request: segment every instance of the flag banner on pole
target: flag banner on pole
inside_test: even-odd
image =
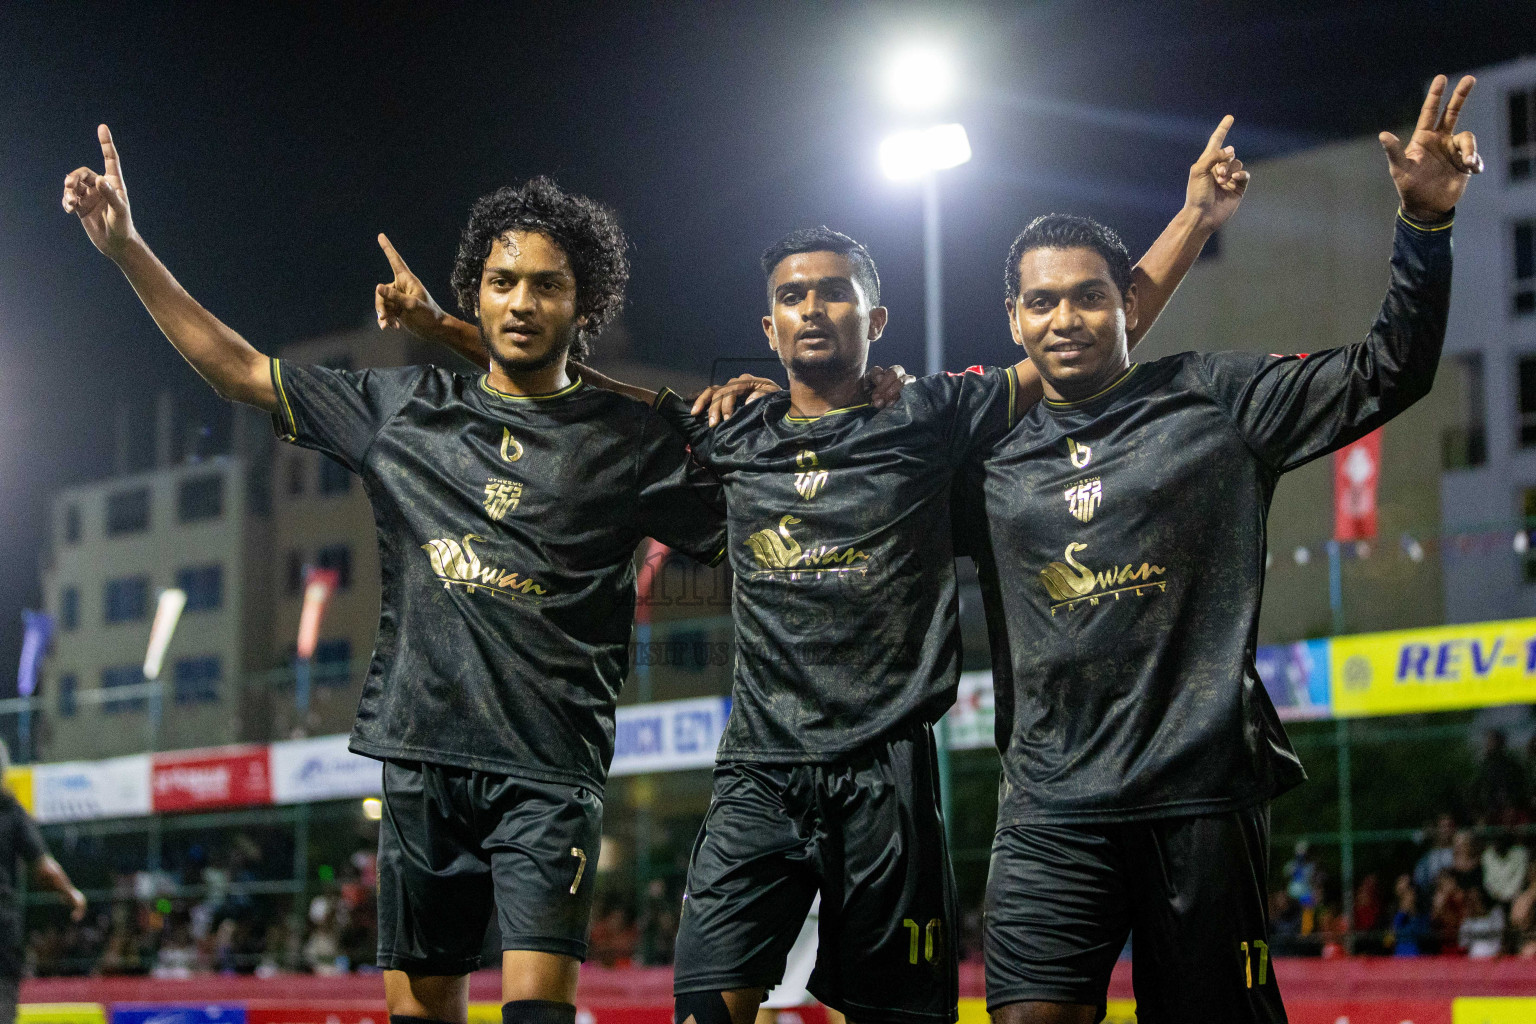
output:
[[[318,643],[320,628],[326,608],[340,581],[339,571],[332,569],[308,568],[306,572],[304,596],[299,625],[296,649],[297,657],[306,661],[312,658]]]
[[[1370,541],[1377,537],[1377,497],[1381,452],[1381,436],[1378,430],[1336,452],[1334,458],[1334,540],[1339,542]]]
[[[144,678],[148,681],[158,680],[163,666],[165,654],[187,600],[186,592],[178,588],[170,588],[160,592],[143,669]]]
[[[22,614],[24,629],[24,637],[17,678],[17,693],[21,696],[31,696],[36,690],[38,668],[47,652],[54,629],[54,618],[45,612],[24,610]]]

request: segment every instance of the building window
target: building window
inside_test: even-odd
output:
[[[177,573],[177,586],[187,594],[185,610],[190,612],[216,610],[222,606],[222,566],[216,564],[185,569]]]
[[[1456,410],[1442,436],[1442,463],[1445,470],[1464,469],[1483,465],[1487,459],[1486,441],[1483,360],[1481,353],[1464,353],[1444,358],[1437,385],[1447,391]]]
[[[108,624],[143,620],[147,614],[148,578],[141,576],[108,580],[104,588],[104,619]]]
[[[296,453],[289,458],[287,465],[287,480],[286,493],[291,496],[303,495],[305,488],[305,459],[303,455]]]
[[[78,711],[77,699],[78,679],[75,674],[71,673],[59,676],[58,713],[60,717],[73,717]]]
[[[173,669],[174,701],[179,704],[212,702],[219,699],[219,687],[222,677],[221,660],[216,656],[177,660]]]
[[[338,589],[347,589],[350,584],[350,547],[345,544],[336,544],[321,548],[317,554],[316,563],[319,568],[336,570],[339,577]]]
[[[1520,222],[1514,225],[1513,234],[1514,247],[1512,293],[1512,307],[1514,315],[1521,316],[1536,313],[1536,220]]]
[[[345,494],[350,490],[353,474],[344,466],[327,456],[322,455],[320,461],[318,487],[320,494],[325,495]]]
[[[215,518],[222,516],[224,482],[222,476],[217,474],[187,478],[181,482],[178,491],[178,517],[181,522],[191,522]]]
[[[290,550],[286,556],[285,579],[285,586],[287,595],[297,595],[302,591],[304,570],[302,554],[296,550]]]
[[[137,488],[108,495],[106,503],[106,532],[109,537],[148,529],[150,520],[150,491],[146,488]]]
[[[78,505],[71,504],[66,507],[64,517],[64,543],[69,544],[74,544],[79,542],[81,535],[81,514]]]
[[[76,587],[70,586],[62,589],[60,593],[60,602],[59,613],[61,628],[65,631],[73,631],[79,627],[79,593]]]
[[[1511,181],[1531,178],[1536,167],[1536,88],[1511,92],[1508,99],[1509,156],[1509,177]]]
[[[313,662],[314,668],[313,678],[318,685],[342,686],[346,684],[350,675],[351,647],[350,639],[344,638],[335,638],[320,641],[316,646]]]
[[[107,690],[138,685],[145,682],[142,667],[138,665],[125,665],[103,669],[101,675],[101,688]],[[103,700],[102,709],[105,713],[119,713],[145,710],[147,706],[147,698],[141,696],[132,698]]]

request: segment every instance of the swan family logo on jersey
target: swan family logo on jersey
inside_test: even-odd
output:
[[[756,574],[811,571],[819,572],[864,572],[869,555],[856,549],[824,545],[806,548],[790,533],[789,527],[801,523],[800,519],[791,514],[782,517],[776,530],[769,527],[752,533],[744,543],[752,552],[759,569]]]
[[[434,573],[447,589],[462,585],[470,595],[480,588],[511,599],[540,597],[548,593],[547,588],[530,578],[522,578],[518,572],[505,570],[492,566],[483,565],[471,542],[485,542],[486,538],[473,534],[465,534],[461,541],[446,538],[432,540],[421,546],[428,554]]]
[[[1040,574],[1040,580],[1055,603],[1051,606],[1052,616],[1062,606],[1070,610],[1085,601],[1091,606],[1097,606],[1102,598],[1112,596],[1117,600],[1125,593],[1140,597],[1145,592],[1166,592],[1167,581],[1151,578],[1166,574],[1165,567],[1144,562],[1138,567],[1129,564],[1103,571],[1095,571],[1077,560],[1075,554],[1088,548],[1087,543],[1076,542],[1066,545],[1063,562],[1051,562]]]

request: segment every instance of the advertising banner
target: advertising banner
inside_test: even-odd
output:
[[[1334,453],[1334,540],[1339,542],[1370,541],[1376,538],[1378,525],[1377,496],[1381,456],[1381,434],[1378,430]]]
[[[1536,702],[1536,618],[1339,637],[1332,640],[1332,702],[1334,714],[1342,717],[1412,713],[1497,705]]]
[[[48,823],[148,815],[151,811],[150,778],[150,759],[148,755],[133,755],[97,761],[64,762],[34,765],[32,772],[34,815],[39,822]]]
[[[383,1002],[333,1001],[298,1001],[252,1000],[247,1003],[246,1024],[388,1024],[388,1015]]]
[[[610,774],[615,776],[709,766],[714,763],[714,756],[730,710],[730,698],[710,697],[621,707],[617,711],[615,754]]]
[[[31,766],[10,766],[4,770],[3,785],[29,814],[34,814],[35,808]]]
[[[963,672],[959,679],[956,704],[944,715],[944,742],[949,749],[982,749],[993,746],[995,721],[994,682],[990,670]]]
[[[1317,719],[1330,716],[1329,658],[1329,640],[1311,640],[1290,644],[1264,645],[1256,651],[1256,666],[1265,688],[1282,721]]]
[[[17,1006],[17,1024],[106,1024],[106,1015],[104,1005],[97,1003],[28,1003]]]
[[[1536,1019],[1536,998],[1520,997],[1502,997],[1476,998],[1466,997],[1453,1000],[1451,1024],[1529,1024]]]
[[[272,801],[278,805],[323,800],[379,796],[382,792],[382,762],[352,753],[347,749],[348,735],[334,735],[271,744],[270,751]]]
[[[115,1003],[110,1006],[109,1024],[247,1024],[246,1011],[242,1004],[176,1003]]]
[[[217,748],[180,753],[155,755],[153,761],[153,810],[158,813],[201,810],[269,804],[272,800],[267,747],[254,745]]]

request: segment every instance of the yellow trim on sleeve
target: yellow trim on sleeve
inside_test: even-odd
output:
[[[1450,230],[1454,224],[1454,217],[1442,224],[1426,225],[1407,216],[1404,210],[1400,207],[1398,211],[1398,217],[1404,223],[1416,230],[1427,233],[1441,232]]]
[[[659,410],[664,399],[669,395],[675,394],[669,387],[663,386],[657,393],[656,397],[653,401],[652,406],[653,410]]]
[[[272,377],[288,431],[281,439],[290,442],[296,440],[297,434],[297,424],[282,382],[280,361],[276,356],[270,359]]]
[[[1015,424],[1016,408],[1016,374],[1014,366],[1010,365],[1004,368],[1008,386],[1007,424],[1010,428]]]

